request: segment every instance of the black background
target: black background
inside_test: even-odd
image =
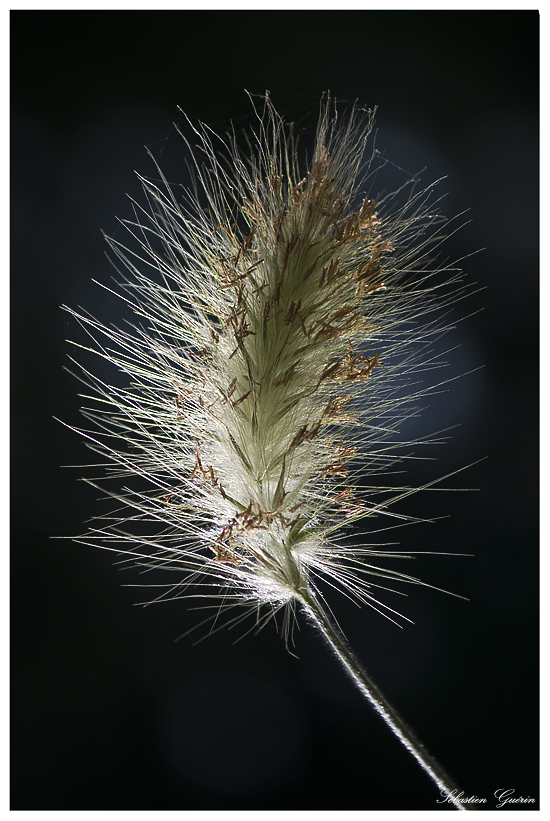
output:
[[[433,785],[355,691],[306,624],[296,635],[296,660],[271,627],[234,645],[234,635],[224,630],[195,646],[173,640],[200,619],[183,601],[140,609],[138,590],[121,586],[137,579],[113,566],[113,556],[49,536],[78,534],[95,510],[96,493],[59,466],[84,463],[89,458],[78,437],[51,417],[79,425],[77,382],[63,369],[75,329],[58,305],[82,305],[105,319],[116,319],[118,310],[90,280],[110,281],[102,234],[120,231],[115,216],[129,216],[126,194],[138,191],[132,172],[152,172],[144,145],[159,159],[178,152],[171,123],[182,119],[176,107],[216,128],[245,124],[251,108],[246,93],[270,90],[278,109],[302,128],[313,122],[321,93],[328,89],[338,99],[379,106],[377,146],[409,173],[426,167],[425,182],[447,175],[444,209],[449,216],[471,209],[456,224],[469,223],[448,242],[446,255],[462,261],[468,279],[486,289],[459,309],[470,315],[451,337],[462,348],[449,355],[451,375],[485,367],[449,385],[449,392],[434,398],[418,426],[418,434],[457,424],[450,443],[430,453],[440,461],[419,464],[407,477],[412,485],[489,457],[453,479],[454,487],[481,488],[477,493],[427,494],[410,501],[405,513],[450,517],[401,532],[402,548],[474,554],[473,558],[432,556],[418,559],[412,571],[430,583],[469,597],[469,602],[427,589],[410,589],[408,599],[387,598],[416,623],[400,629],[369,609],[357,609],[336,593],[329,599],[351,643],[384,692],[466,792],[489,799],[499,787],[538,799],[537,503],[538,499],[538,12],[258,12],[15,12],[11,14],[12,150],[12,809],[330,809],[438,809]]]

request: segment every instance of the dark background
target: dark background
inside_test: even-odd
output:
[[[429,582],[467,597],[469,602],[417,587],[395,605],[416,623],[400,629],[366,607],[359,611],[336,593],[329,599],[352,645],[383,690],[468,795],[491,798],[499,787],[538,799],[538,529],[538,12],[54,12],[18,11],[11,14],[12,150],[12,562],[12,809],[306,809],[438,809],[436,789],[353,688],[306,624],[296,636],[296,660],[271,627],[234,645],[235,635],[224,630],[194,647],[189,640],[172,641],[200,619],[182,602],[139,608],[140,592],[122,585],[137,579],[113,566],[113,556],[49,536],[78,534],[96,509],[96,492],[76,480],[82,471],[59,469],[90,459],[78,437],[51,417],[78,426],[78,383],[63,369],[75,329],[58,305],[82,305],[105,319],[116,319],[118,310],[90,280],[110,281],[111,272],[100,231],[121,232],[115,217],[130,215],[126,192],[137,193],[133,172],[152,173],[145,144],[175,179],[185,179],[184,154],[170,123],[183,121],[176,107],[216,128],[245,124],[251,108],[245,92],[270,91],[278,108],[301,129],[314,122],[321,93],[379,108],[377,146],[407,173],[427,167],[423,181],[446,175],[444,209],[449,217],[470,209],[456,224],[468,223],[447,243],[446,255],[461,262],[468,279],[485,289],[459,308],[468,317],[453,333],[449,375],[483,368],[449,385],[449,392],[434,398],[418,425],[418,435],[457,424],[451,441],[407,476],[413,485],[488,457],[447,484],[479,489],[478,493],[425,494],[409,501],[405,513],[450,517],[401,532],[402,548],[475,554],[471,557],[424,557],[410,570]]]

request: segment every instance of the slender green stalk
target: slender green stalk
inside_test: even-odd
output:
[[[404,721],[373,682],[351,651],[342,635],[329,619],[314,597],[308,591],[304,591],[299,602],[309,620],[314,624],[357,687],[383,719],[392,731],[412,755],[441,791],[459,811],[470,809],[460,802],[456,794],[458,791],[456,785],[442,767],[426,749],[409,726]]]

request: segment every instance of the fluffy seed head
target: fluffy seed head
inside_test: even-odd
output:
[[[392,504],[412,491],[387,487],[382,478],[407,445],[398,439],[398,426],[423,390],[415,375],[431,356],[427,346],[443,332],[432,315],[436,302],[428,251],[438,239],[434,227],[439,221],[431,188],[418,191],[414,178],[399,192],[377,198],[370,189],[378,155],[368,147],[373,114],[354,109],[341,124],[328,101],[323,102],[310,165],[302,167],[294,138],[266,97],[244,155],[233,137],[224,142],[204,127],[194,128],[193,187],[181,194],[158,172],[159,180],[141,178],[145,204],[134,203],[135,219],[127,222],[129,246],[110,238],[109,245],[121,264],[120,294],[136,315],[135,325],[119,330],[68,309],[94,339],[91,349],[126,375],[124,387],[110,386],[82,369],[81,379],[93,388],[93,405],[82,410],[95,429],[84,433],[90,446],[106,458],[106,478],[125,481],[123,489],[108,490],[118,508],[79,540],[125,554],[144,567],[175,571],[158,598],[181,597],[202,590],[224,604],[249,604],[259,613],[260,624],[283,606],[287,616],[296,600],[316,591],[319,577],[377,608],[376,590],[397,579],[417,583],[417,579],[378,566],[379,559],[393,554],[384,546],[345,547],[345,529],[360,519],[393,514]]]

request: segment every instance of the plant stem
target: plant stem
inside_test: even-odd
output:
[[[349,649],[343,636],[331,622],[310,591],[301,591],[300,603],[309,620],[316,626],[331,649],[363,695],[367,698],[389,727],[435,783],[446,798],[459,810],[471,809],[460,802],[457,796],[458,790],[452,780],[441,766],[428,752],[411,729],[403,720],[378,689]]]

